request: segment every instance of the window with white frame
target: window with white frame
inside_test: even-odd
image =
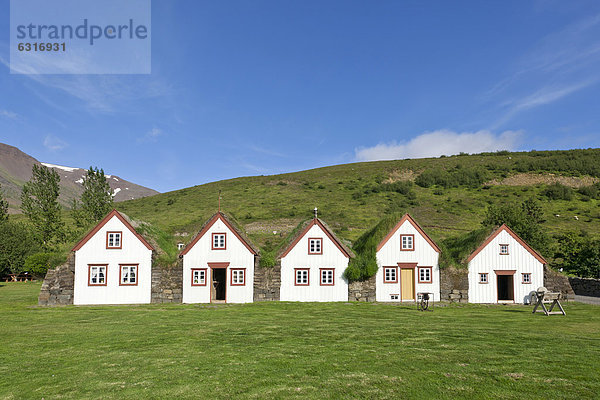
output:
[[[525,284],[530,284],[532,282],[531,277],[531,273],[523,273],[522,276],[522,283]]]
[[[192,286],[206,286],[206,281],[207,269],[192,269]]]
[[[384,283],[397,283],[397,268],[395,267],[388,267],[384,268]]]
[[[397,300],[399,299],[399,295],[397,294],[391,294],[390,297],[391,300]]]
[[[430,267],[421,267],[418,269],[419,277],[419,283],[431,283],[432,281],[432,268]]]
[[[320,282],[321,286],[333,286],[334,284],[334,269],[321,269],[320,271],[321,275],[321,279]]]
[[[308,286],[309,284],[309,269],[296,269],[295,272],[295,285],[298,286]]]
[[[107,232],[107,243],[106,247],[110,249],[110,248],[114,248],[118,249],[122,248],[122,232]]]
[[[503,255],[508,255],[509,253],[509,245],[507,244],[500,244],[500,254]]]
[[[401,250],[405,250],[406,251],[410,250],[414,250],[414,235],[402,235],[400,236],[401,244]]]
[[[212,236],[212,249],[226,249],[226,234],[224,233],[213,233]]]
[[[241,286],[245,285],[245,270],[243,269],[231,269],[231,285],[236,286]]]
[[[488,283],[488,273],[479,273],[479,283]]]
[[[106,285],[106,277],[107,265],[89,265],[89,278],[88,285],[91,286],[97,285],[102,286]]]
[[[138,265],[120,265],[120,285],[137,285],[137,277]]]
[[[322,254],[322,238],[310,238],[309,241],[309,254]]]

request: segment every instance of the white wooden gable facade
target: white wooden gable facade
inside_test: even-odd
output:
[[[414,301],[418,293],[422,292],[433,293],[435,302],[440,300],[439,248],[420,227],[410,215],[406,214],[401,219],[382,241],[378,245],[376,255],[378,270],[376,274],[376,301],[383,302]]]
[[[258,253],[249,241],[240,234],[223,213],[218,212],[208,221],[200,232],[185,248],[180,254],[183,258],[183,303],[209,303],[213,302],[242,303],[253,302],[255,257]]]
[[[281,263],[281,275],[280,300],[285,301],[319,302],[348,301],[348,281],[343,277],[350,259],[354,254],[342,244],[339,239],[317,218],[313,218],[307,225],[284,251],[279,256]]]
[[[151,275],[153,247],[143,238],[119,212],[113,210],[72,249],[75,254],[75,267],[73,303],[77,305],[90,304],[135,304],[151,302]]]
[[[494,303],[503,302],[528,303],[530,299],[530,293],[543,285],[545,259],[518,236],[507,225],[502,225],[489,236],[478,249],[471,254],[468,259],[469,303]]]

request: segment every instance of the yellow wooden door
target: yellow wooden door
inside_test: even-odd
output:
[[[410,300],[415,299],[414,286],[414,269],[410,268],[402,268],[400,277],[401,281],[401,300]]]

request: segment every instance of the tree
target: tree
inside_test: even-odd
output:
[[[113,197],[112,190],[109,185],[105,175],[103,169],[94,168],[90,167],[85,178],[83,183],[84,191],[81,196],[81,204],[75,201],[72,204],[73,213],[76,223],[79,227],[85,227],[91,224],[99,222],[106,214],[112,210],[113,206]]]
[[[29,218],[33,225],[43,244],[47,247],[52,240],[60,235],[62,228],[60,209],[58,202],[60,177],[57,172],[42,165],[35,164],[32,170],[32,177],[29,182],[25,183],[21,195],[21,209],[25,215]]]
[[[543,230],[541,225],[544,221],[542,213],[542,209],[534,199],[529,199],[520,204],[513,204],[493,205],[488,208],[486,216],[482,224],[485,226],[498,226],[504,224],[508,225],[512,230],[535,249],[544,253],[548,251],[549,238]]]
[[[0,222],[0,276],[10,273],[17,274],[23,272],[25,259],[31,254],[36,253],[39,249],[39,245],[33,234],[26,225],[10,221]]]
[[[2,222],[8,220],[8,203],[4,198],[2,189],[0,184],[0,222]]]

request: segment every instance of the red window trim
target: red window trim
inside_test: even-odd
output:
[[[502,255],[509,255],[510,251],[509,250],[509,244],[499,244],[500,249],[499,254]],[[507,246],[507,251],[506,253],[502,253],[501,249],[502,247],[503,246]]]
[[[432,269],[434,268],[428,266],[424,266],[422,267],[418,267],[417,269],[418,279],[418,283],[433,283],[433,273]],[[428,269],[429,271],[429,280],[421,280],[421,275],[420,273],[422,269]]]
[[[297,286],[309,286],[310,284],[310,269],[308,268],[295,268],[294,271],[294,285]],[[299,270],[305,271],[303,270],[307,271],[307,282],[306,284],[300,283],[302,284],[298,284],[297,275],[297,271],[301,271]]]
[[[308,254],[311,255],[322,255],[323,253],[323,238],[321,237],[314,237],[312,238],[308,238]],[[316,240],[320,241],[320,251],[318,252],[311,252],[311,248],[310,243],[311,245],[311,240]]]
[[[396,266],[388,266],[383,268],[383,282],[386,283],[398,283],[398,267]],[[395,271],[395,280],[386,280],[386,269],[394,269]]]
[[[522,282],[520,283],[525,284],[531,284],[532,282],[532,273],[522,273]],[[524,276],[526,275],[529,275],[529,282],[525,282],[524,280]]]
[[[335,268],[320,268],[319,273],[319,280],[320,286],[335,286]],[[323,277],[322,275],[323,271],[332,271],[332,283],[323,283]]]
[[[107,231],[106,234],[106,249],[122,249],[123,235],[122,231]],[[116,233],[120,234],[120,236],[119,247],[113,246],[114,247],[109,247],[109,234],[116,234]]]
[[[191,286],[207,286],[208,276],[208,269],[206,268],[192,268],[191,271]],[[194,284],[194,271],[201,271],[203,270],[205,274],[204,284]]]
[[[88,286],[107,286],[108,278],[108,264],[88,264]],[[106,267],[105,268],[105,280],[103,284],[92,284],[91,281],[91,267],[100,267],[102,266]]]
[[[400,250],[403,251],[414,251],[415,247],[415,235],[413,234],[401,234],[400,237]],[[412,248],[408,249],[403,249],[402,242],[403,237],[412,237]]]
[[[137,286],[139,281],[139,277],[138,273],[139,269],[139,264],[135,264],[131,263],[133,264],[119,264],[119,286]],[[128,267],[135,266],[136,268],[135,272],[136,278],[136,279],[135,283],[122,283],[122,267],[124,267],[125,266],[130,266]]]
[[[226,232],[216,232],[211,234],[211,250],[226,250],[227,248],[227,236]],[[224,247],[214,247],[214,243],[215,243],[214,239],[215,235],[224,235]]]
[[[230,268],[230,286],[245,286],[246,284],[246,268]],[[235,285],[233,282],[233,271],[241,271],[239,270],[244,271],[243,276],[244,279],[242,284],[236,283]]]
[[[478,283],[481,284],[488,284],[489,282],[489,273],[478,273]],[[481,275],[486,275],[486,282],[482,282],[481,279]]]

